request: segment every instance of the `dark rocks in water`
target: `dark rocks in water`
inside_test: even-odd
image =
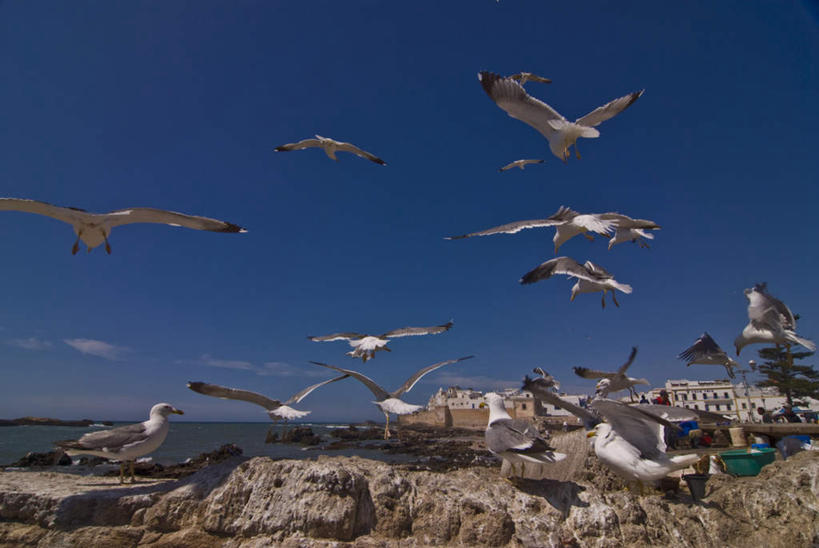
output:
[[[142,477],[161,478],[182,478],[191,475],[200,470],[210,465],[219,463],[234,457],[243,455],[243,450],[235,444],[226,444],[213,451],[208,453],[202,453],[197,457],[182,463],[166,466],[152,462],[136,463],[134,467],[135,474]],[[119,475],[119,470],[107,472],[106,476],[114,476]]]
[[[24,425],[41,426],[61,426],[86,427],[95,424],[102,424],[110,427],[113,423],[109,421],[94,421],[90,419],[74,420],[64,420],[52,418],[36,417],[22,417],[9,420],[0,420],[0,426],[20,426]]]
[[[78,460],[78,464],[82,466],[87,466],[91,467],[106,463],[108,460],[103,457],[88,455],[81,455]]]
[[[296,427],[291,429],[286,430],[280,434],[271,431],[272,429],[268,431],[265,443],[292,443],[310,446],[321,444],[321,437],[315,434],[310,427]]]
[[[53,451],[44,453],[30,452],[14,463],[7,466],[12,467],[23,467],[52,466],[57,465],[64,466],[71,465],[72,459],[62,451]]]
[[[375,426],[375,427],[369,425],[372,421],[368,421],[368,429],[361,429],[352,424],[346,429],[340,428],[332,430],[330,434],[332,437],[347,441],[359,441],[379,439],[384,439],[384,432],[382,427]]]

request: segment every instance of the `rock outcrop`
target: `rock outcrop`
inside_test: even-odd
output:
[[[819,453],[805,451],[786,461],[768,465],[757,478],[711,477],[706,500],[696,505],[687,493],[639,496],[623,490],[607,491],[588,481],[524,480],[514,484],[501,478],[498,468],[473,467],[442,473],[412,470],[360,458],[328,457],[301,461],[235,457],[207,467],[186,478],[120,486],[111,479],[52,472],[0,472],[0,546],[261,546],[327,546],[347,542],[365,546],[490,545],[543,546],[810,546],[819,541]]]

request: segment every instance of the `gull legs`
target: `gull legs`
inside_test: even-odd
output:
[[[389,414],[385,412],[386,421],[384,437],[385,440],[389,439],[391,435],[389,431]]]
[[[108,255],[109,254],[110,256],[111,252],[111,247],[107,239],[107,236],[104,235],[105,249]]]
[[[574,146],[575,154],[577,159],[580,160],[581,158],[578,147],[576,142],[575,141]]]
[[[78,235],[76,240],[72,247],[72,255],[76,255],[79,250],[79,248],[80,236]]]
[[[124,460],[120,464],[120,484],[125,484],[125,468],[126,464]],[[129,470],[131,479],[131,483],[135,483],[134,460],[129,461]]]

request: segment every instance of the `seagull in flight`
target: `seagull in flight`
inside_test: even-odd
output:
[[[134,460],[154,451],[161,446],[167,435],[169,428],[168,415],[173,414],[185,414],[168,403],[158,403],[151,408],[148,421],[85,434],[77,440],[69,440],[54,442],[57,446],[63,449],[69,455],[87,454],[120,461],[120,483],[124,483],[125,479],[124,470],[126,462],[130,462],[130,470],[131,482],[135,482],[134,467]]]
[[[577,235],[581,234],[591,241],[595,238],[589,232],[610,238],[610,234],[616,227],[617,220],[611,219],[606,219],[600,214],[581,214],[568,207],[560,206],[557,212],[545,219],[537,219],[514,222],[480,231],[462,235],[444,238],[450,240],[504,233],[513,234],[525,229],[554,226],[556,230],[553,239],[556,254],[562,244]]]
[[[310,361],[315,365],[331,369],[355,378],[367,387],[374,395],[376,399],[373,403],[379,407],[385,415],[386,421],[384,439],[388,439],[391,435],[389,431],[389,413],[399,415],[410,414],[424,407],[419,405],[408,404],[400,399],[403,394],[411,390],[418,381],[425,375],[447,365],[470,359],[475,356],[467,356],[460,358],[439,362],[423,368],[417,371],[398,389],[390,393],[372,380],[359,372],[338,367],[319,362]]]
[[[525,166],[531,164],[537,164],[544,163],[544,160],[540,159],[521,159],[512,162],[502,167],[497,171],[501,172],[506,171],[516,167],[524,171]]]
[[[373,335],[351,332],[337,333],[321,336],[308,336],[309,340],[316,342],[328,342],[342,340],[346,340],[354,350],[345,353],[353,358],[361,358],[364,363],[375,357],[376,351],[392,351],[386,346],[392,338],[438,334],[447,331],[454,325],[453,320],[441,325],[426,327],[406,327],[394,330],[378,335]]]
[[[643,219],[634,219],[628,216],[621,214],[612,212],[608,213],[600,214],[600,218],[615,222],[616,229],[613,237],[609,239],[608,247],[609,251],[616,244],[627,242],[637,243],[642,248],[649,248],[648,243],[643,239],[654,239],[654,235],[645,231],[652,230],[659,230],[661,226],[652,221]]]
[[[491,72],[483,71],[478,74],[478,78],[483,88],[492,100],[511,117],[515,118],[531,126],[541,133],[548,141],[551,152],[566,163],[568,159],[570,146],[574,145],[577,158],[581,159],[576,144],[578,137],[593,138],[600,136],[596,126],[620,113],[632,104],[643,94],[644,90],[637,91],[616,99],[592,111],[574,122],[570,122],[547,104],[529,95],[520,84],[511,77],[505,78]]]
[[[507,77],[517,81],[522,87],[526,82],[531,81],[548,84],[553,83],[551,79],[539,76],[535,74],[528,72],[520,72]]]
[[[749,322],[735,341],[737,357],[745,345],[757,343],[771,343],[788,346],[795,344],[801,345],[812,352],[816,350],[816,345],[810,340],[800,337],[796,332],[796,317],[785,304],[768,293],[766,283],[761,283],[743,291],[749,302],[747,311],[748,311]]]
[[[223,399],[228,399],[244,401],[256,404],[267,410],[268,416],[275,422],[283,418],[285,425],[288,420],[298,419],[308,415],[311,411],[300,411],[289,406],[299,403],[308,395],[318,388],[331,383],[345,379],[350,375],[341,375],[309,386],[298,392],[285,401],[274,400],[256,392],[201,382],[189,381],[186,386],[193,391],[202,394]]]
[[[602,291],[601,307],[605,308],[605,296],[607,292],[611,292],[614,304],[619,307],[615,294],[615,289],[628,294],[633,293],[630,285],[617,282],[611,274],[603,268],[589,261],[582,265],[570,257],[563,256],[545,262],[526,274],[520,279],[520,283],[526,285],[550,278],[554,274],[564,274],[578,279],[572,288],[570,300],[574,300],[577,294]]]
[[[614,372],[609,372],[594,370],[583,367],[573,367],[575,374],[583,378],[590,379],[600,379],[596,386],[595,398],[607,398],[610,393],[617,392],[623,390],[628,390],[633,399],[636,395],[633,388],[636,384],[649,385],[648,379],[627,377],[626,372],[637,355],[637,347],[633,347],[627,362]]]
[[[736,378],[732,368],[740,366],[734,359],[730,358],[727,354],[714,340],[707,332],[704,332],[692,345],[680,353],[677,358],[686,361],[687,366],[694,364],[723,365],[731,379]]]
[[[248,231],[235,224],[209,218],[189,215],[165,210],[141,207],[117,210],[102,214],[88,212],[81,209],[56,206],[36,200],[12,198],[0,198],[0,210],[27,212],[47,216],[70,224],[78,237],[72,248],[72,254],[78,253],[80,240],[86,244],[88,252],[104,243],[106,252],[111,254],[111,248],[108,239],[113,228],[122,225],[136,223],[157,223],[215,232],[236,233],[244,233]]]
[[[543,437],[530,421],[519,419],[513,419],[505,409],[503,397],[491,391],[484,396],[488,404],[490,412],[487,426],[485,432],[485,441],[487,448],[491,453],[509,461],[514,474],[515,464],[520,464],[520,478],[524,475],[525,463],[529,462],[542,464],[558,462],[566,458],[565,454],[557,452],[548,443],[547,439]]]
[[[306,148],[322,148],[328,157],[337,161],[336,151],[350,152],[358,156],[369,160],[380,165],[387,165],[382,159],[347,142],[335,141],[337,140],[316,135],[314,139],[305,139],[295,143],[290,143],[275,147],[274,151],[283,151],[302,150]]]

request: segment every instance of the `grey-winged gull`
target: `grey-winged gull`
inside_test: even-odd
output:
[[[401,387],[390,393],[372,380],[359,372],[342,368],[320,362],[310,361],[315,365],[331,369],[351,376],[357,379],[373,393],[376,399],[373,403],[379,407],[385,415],[386,421],[384,439],[388,439],[390,435],[389,428],[389,413],[400,415],[412,413],[423,408],[423,406],[405,403],[400,398],[403,394],[411,390],[418,380],[427,374],[447,365],[470,359],[474,356],[467,356],[460,358],[439,362],[423,368],[414,373]]]
[[[77,440],[67,440],[55,442],[57,446],[63,449],[69,455],[87,454],[120,461],[120,483],[125,481],[124,471],[125,463],[130,461],[130,472],[132,483],[135,479],[134,470],[134,460],[154,451],[165,441],[169,428],[168,414],[182,414],[184,413],[167,403],[158,403],[151,408],[148,421],[85,434]]]
[[[514,474],[516,464],[520,464],[520,477],[524,474],[525,463],[529,462],[542,464],[558,462],[566,458],[565,454],[557,452],[550,446],[547,441],[529,421],[512,418],[505,409],[503,397],[491,391],[484,396],[489,406],[489,417],[485,433],[485,440],[488,451],[510,462]]]
[[[551,79],[540,76],[530,72],[520,72],[507,77],[519,82],[522,87],[526,82],[530,81],[549,84],[553,82]]]
[[[610,250],[615,245],[626,242],[636,243],[643,248],[649,248],[649,245],[643,240],[647,239],[654,239],[654,235],[646,231],[653,230],[657,230],[662,227],[653,221],[644,219],[635,219],[623,214],[614,212],[600,214],[600,218],[607,220],[614,221],[616,228],[613,237],[609,239],[608,248]]]
[[[596,386],[595,397],[607,398],[609,393],[613,393],[627,389],[632,397],[636,396],[633,387],[638,384],[645,385],[650,385],[649,380],[642,378],[633,378],[626,375],[626,372],[635,358],[637,353],[637,347],[633,347],[627,361],[617,371],[611,372],[590,369],[583,367],[573,367],[574,373],[582,378],[591,379],[600,379]]]
[[[237,225],[214,219],[159,209],[139,207],[112,211],[108,213],[91,213],[80,209],[56,206],[36,200],[12,198],[0,198],[0,211],[4,210],[26,212],[50,217],[70,224],[78,236],[72,248],[72,255],[78,252],[80,239],[85,243],[89,252],[96,247],[104,243],[107,254],[112,253],[108,238],[113,228],[122,225],[136,223],[154,223],[185,227],[198,230],[229,233],[243,233],[248,231]]]
[[[526,165],[535,164],[540,164],[545,162],[541,159],[519,159],[508,164],[502,167],[497,171],[501,172],[506,171],[516,167],[520,169],[520,170],[524,170]]]
[[[749,344],[760,343],[771,343],[789,347],[793,344],[800,344],[812,352],[816,350],[816,345],[810,340],[800,337],[796,332],[796,318],[785,304],[768,293],[766,284],[762,283],[744,291],[749,303],[747,309],[749,322],[734,342],[737,355],[739,355],[743,347]]]
[[[564,274],[578,280],[571,289],[570,301],[573,301],[578,294],[598,292],[602,292],[601,305],[605,309],[605,296],[607,292],[611,292],[614,304],[619,307],[615,294],[615,289],[630,295],[633,289],[630,285],[621,283],[614,279],[613,275],[600,266],[587,260],[584,265],[580,265],[577,261],[569,257],[563,256],[545,262],[529,272],[520,279],[520,283],[526,285],[550,278],[553,274]]]
[[[307,148],[322,148],[328,157],[337,161],[336,151],[343,151],[352,153],[358,156],[369,160],[380,165],[387,165],[382,159],[350,143],[346,142],[337,141],[333,139],[316,135],[314,139],[305,139],[295,143],[290,143],[275,147],[274,151],[286,151],[301,150]]]
[[[307,416],[311,411],[300,411],[289,406],[299,403],[308,395],[319,387],[347,378],[349,375],[342,375],[309,386],[298,392],[283,402],[269,398],[261,394],[251,391],[192,381],[187,383],[188,388],[198,393],[223,399],[230,399],[244,401],[256,404],[266,409],[269,417],[275,422],[282,418],[285,422]]]
[[[520,84],[512,78],[504,78],[491,72],[483,71],[478,74],[478,78],[484,90],[495,103],[511,117],[515,118],[529,125],[541,133],[548,141],[551,152],[566,163],[569,156],[569,148],[574,144],[576,157],[580,158],[576,143],[578,137],[593,138],[599,137],[599,131],[594,127],[618,114],[630,106],[642,95],[644,90],[637,91],[613,100],[578,119],[574,122],[570,122],[547,104],[529,95]]]
[[[717,365],[724,366],[726,371],[730,378],[736,378],[732,368],[740,366],[734,359],[730,358],[727,354],[714,340],[707,332],[704,332],[691,346],[681,352],[677,357],[682,360],[686,361],[687,366],[694,364]]]
[[[345,353],[354,358],[361,358],[365,363],[370,359],[374,358],[377,351],[392,351],[386,346],[391,339],[402,337],[438,334],[448,331],[454,324],[453,320],[441,325],[425,327],[406,327],[395,329],[379,335],[374,335],[351,332],[336,333],[322,336],[308,336],[309,340],[316,342],[328,342],[342,340],[346,340],[354,350]]]

